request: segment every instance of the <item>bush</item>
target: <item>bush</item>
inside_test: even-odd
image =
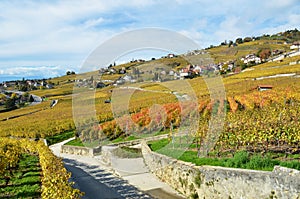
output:
[[[10,98],[6,100],[5,104],[5,108],[10,109],[12,109],[16,107],[15,104],[15,99],[11,98]]]
[[[267,157],[262,157],[261,155],[257,154],[255,155],[253,155],[248,163],[246,164],[246,168],[249,169],[262,169],[264,170],[268,168],[272,168],[275,166],[273,165],[279,164],[279,162],[271,159],[270,155],[265,156]]]
[[[246,163],[249,162],[249,156],[248,152],[244,151],[240,151],[240,152],[235,153],[234,157],[228,161],[231,165],[233,167],[239,168],[243,168]]]

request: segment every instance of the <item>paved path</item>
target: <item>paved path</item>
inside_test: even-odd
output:
[[[65,164],[66,169],[72,173],[72,177],[71,180],[75,182],[76,182],[75,187],[85,192],[85,195],[81,198],[85,199],[104,198],[123,198],[122,196],[115,192],[106,185],[105,184],[100,182],[90,175],[83,170],[74,165],[69,164]]]
[[[149,199],[153,197],[139,190],[135,187],[129,184],[127,181],[117,177],[111,173],[107,171],[96,165],[92,166],[87,164],[81,163],[75,160],[69,159],[63,159],[63,160],[68,171],[72,172],[72,176],[71,180],[75,182],[75,187],[86,193],[83,199],[95,199],[114,198],[123,199],[127,198],[134,199]]]
[[[102,156],[90,157],[59,153],[61,145],[69,141],[69,140],[50,146],[50,148],[57,156],[62,157],[67,169],[72,173],[72,179],[75,183],[75,187],[86,193],[83,199],[94,198],[92,199],[113,198],[144,199],[148,198],[167,199],[182,199],[185,197],[178,195],[176,191],[166,184],[160,181],[156,176],[149,172],[148,168],[145,165],[142,158],[125,159],[114,157],[111,158],[111,164],[107,164],[102,161]],[[101,193],[106,192],[105,195]]]
[[[50,146],[50,148],[54,153],[56,155],[63,158],[63,161],[68,171],[72,172],[72,176],[71,180],[75,182],[75,187],[86,193],[83,199],[101,199],[118,198],[143,199],[147,199],[154,198],[149,195],[141,191],[132,185],[130,185],[127,181],[120,178],[113,174],[112,168],[105,166],[105,164],[101,162],[101,157],[98,156],[97,158],[84,156],[73,155],[60,153],[60,149],[61,145],[67,142],[73,138],[60,143]]]

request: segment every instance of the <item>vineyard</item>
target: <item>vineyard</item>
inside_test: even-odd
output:
[[[222,106],[226,109],[227,115],[221,136],[223,140],[218,141],[224,149],[233,147],[238,149],[247,145],[260,149],[266,144],[272,146],[284,144],[286,147],[292,143],[294,152],[299,141],[298,104],[300,97],[298,92],[300,88],[297,77],[283,77],[271,79],[253,80],[245,80],[246,77],[256,78],[262,75],[273,75],[277,73],[284,73],[285,69],[293,70],[296,74],[300,72],[299,65],[286,66],[284,61],[283,66],[273,70],[267,70],[268,74],[262,74],[261,69],[271,67],[269,63],[251,71],[228,77],[223,79],[227,96],[221,104],[220,99],[209,99],[210,92],[203,78],[198,78],[187,80],[188,84],[182,84],[181,80],[159,83],[140,83],[136,85],[143,89],[130,91],[133,95],[125,96],[129,89],[120,89],[114,95],[114,103],[126,109],[126,114],[122,117],[122,110],[115,109],[113,113],[111,104],[105,104],[105,100],[112,97],[111,88],[96,89],[94,94],[85,96],[80,100],[89,101],[94,100],[95,104],[97,120],[99,124],[95,126],[95,122],[88,120],[80,121],[82,127],[91,126],[82,130],[77,129],[77,134],[86,142],[105,139],[113,140],[121,136],[128,136],[132,134],[142,137],[150,132],[167,131],[171,128],[175,129],[183,125],[184,121],[190,121],[187,119],[200,116],[199,129],[194,136],[203,138],[212,114]],[[10,112],[2,113],[0,117],[0,136],[4,137],[11,136],[15,137],[44,138],[75,130],[72,109],[72,96],[64,95],[62,91],[59,96],[53,96],[49,99],[59,99],[59,103],[53,108],[49,108],[49,100],[37,105],[15,110]],[[182,94],[189,95],[194,93],[197,98],[198,105],[193,104],[187,105],[179,101],[173,93],[175,91]],[[258,84],[269,84],[274,86],[273,90],[260,92],[255,89]],[[83,102],[80,108],[84,111],[88,109]],[[281,134],[288,131],[291,135]],[[271,149],[268,145],[264,148]],[[252,134],[247,137],[243,135]],[[254,147],[256,143],[259,147]],[[47,91],[38,91],[42,93]]]
[[[63,138],[77,136],[78,140],[73,141],[78,145],[95,146],[120,140],[141,138],[163,134],[169,134],[168,143],[172,143],[172,151],[176,145],[183,151],[180,155],[186,156],[183,150],[193,154],[192,159],[196,161],[201,165],[210,161],[204,158],[212,156],[221,161],[224,156],[238,156],[241,152],[245,154],[259,154],[266,157],[270,153],[284,161],[294,160],[299,163],[300,143],[300,90],[299,77],[300,73],[299,56],[284,59],[282,62],[273,62],[260,64],[238,74],[227,75],[222,78],[213,73],[208,75],[191,79],[162,82],[141,82],[116,88],[112,86],[94,89],[74,88],[76,76],[72,75],[50,79],[56,85],[54,89],[35,90],[31,93],[46,98],[43,102],[33,106],[29,106],[0,114],[0,175],[0,187],[8,186],[22,166],[23,158],[29,156],[36,159],[35,168],[38,172],[35,181],[36,193],[43,198],[79,198],[82,194],[79,190],[73,189],[69,181],[70,175],[64,167],[62,161],[58,158],[40,141],[31,141],[41,138],[51,138],[51,144],[59,141],[59,135]],[[259,45],[264,45],[271,48],[280,47],[275,44],[255,44],[250,42],[240,46],[236,51],[223,47],[209,49],[215,59],[223,60],[257,51]],[[258,85],[271,85],[272,90],[258,91]],[[118,79],[121,75],[115,74],[110,76],[104,74],[103,79]],[[179,68],[188,63],[180,58],[176,58]],[[156,61],[152,63],[172,65],[170,60]],[[96,78],[101,78],[98,72],[92,72],[87,75],[92,75]],[[55,107],[50,107],[51,100],[59,100]],[[77,112],[73,110],[77,102],[78,107]],[[129,67],[134,64],[128,64],[123,67]],[[150,61],[146,66],[151,67]],[[282,47],[287,50],[287,45]],[[298,169],[297,165],[292,168]],[[191,157],[187,155],[186,160]],[[96,116],[91,117],[91,113]]]
[[[62,161],[53,154],[48,147],[44,145],[43,141],[31,141],[27,139],[22,139],[0,138],[0,157],[1,161],[0,170],[1,176],[4,176],[4,179],[9,180],[12,171],[18,169],[20,159],[24,154],[37,155],[39,160],[39,164],[41,168],[41,198],[58,198],[62,199],[69,198],[79,198],[82,194],[79,190],[73,189],[72,185],[74,185],[68,181],[71,175],[64,167]]]

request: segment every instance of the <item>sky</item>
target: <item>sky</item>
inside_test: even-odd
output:
[[[226,40],[234,40],[238,37],[257,36],[264,34],[272,34],[295,28],[299,29],[300,15],[300,0],[270,0],[266,1],[256,0],[247,1],[241,0],[163,0],[116,0],[112,1],[102,0],[55,0],[51,1],[43,0],[15,0],[0,0],[0,82],[8,78],[53,77],[63,75],[68,70],[79,71],[80,67],[91,53],[101,44],[117,35],[129,31],[146,28],[159,28],[177,32],[195,41],[199,46],[204,48],[213,45],[217,45]],[[154,52],[149,53],[139,53],[126,56],[115,61],[120,63],[132,58],[142,58],[146,59],[155,56],[161,56],[164,52]]]

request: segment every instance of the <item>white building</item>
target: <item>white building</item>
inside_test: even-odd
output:
[[[290,49],[293,50],[300,50],[300,42],[294,42],[293,45],[290,46]]]
[[[241,58],[242,61],[246,64],[251,63],[249,62],[253,62],[257,64],[261,63],[261,58],[260,58],[253,54],[251,54],[247,55],[245,58]]]

